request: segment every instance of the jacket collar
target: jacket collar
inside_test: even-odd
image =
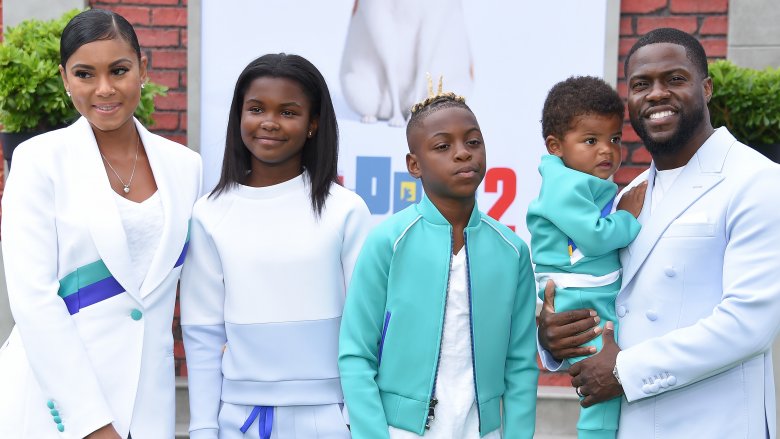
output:
[[[652,190],[656,174],[655,163],[652,163],[648,177],[648,190],[639,220],[643,227],[638,236],[628,248],[629,256],[624,266],[623,277],[623,287],[627,286],[649,255],[652,249],[672,222],[685,212],[693,203],[723,180],[722,170],[729,151],[736,140],[726,128],[719,128],[710,136],[689,161],[654,211],[650,214]]]
[[[71,152],[78,169],[73,175],[79,186],[81,208],[85,213],[88,228],[99,255],[113,276],[132,297],[139,301],[154,290],[172,270],[186,240],[187,232],[186,227],[189,209],[176,208],[182,201],[175,199],[177,170],[175,161],[167,160],[165,150],[157,139],[136,120],[134,120],[149,160],[163,205],[164,223],[161,238],[146,277],[140,286],[135,276],[128,248],[128,241],[110,184],[98,148],[92,129],[86,118],[82,117],[72,125],[69,130]]]
[[[428,222],[433,224],[451,226],[451,225],[429,198],[424,194],[420,202],[416,206],[418,213]],[[476,200],[466,228],[477,227],[481,221],[481,217]]]

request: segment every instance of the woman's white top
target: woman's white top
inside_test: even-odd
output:
[[[129,200],[115,193],[115,197],[118,209],[127,238],[128,248],[136,279],[139,289],[148,272],[153,258],[160,243],[164,221],[163,207],[158,190],[152,196],[139,203]]]
[[[435,396],[438,402],[435,408],[435,419],[430,423],[431,428],[424,433],[424,439],[479,439],[479,431],[478,407],[476,403],[472,356],[470,321],[470,301],[467,280],[466,253],[464,247],[452,257],[441,345],[441,351],[435,389]],[[389,431],[391,439],[420,439],[417,434],[389,426]],[[501,439],[500,428],[486,435],[484,439]]]

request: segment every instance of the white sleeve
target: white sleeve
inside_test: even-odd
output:
[[[76,326],[63,301],[58,295],[59,281],[57,274],[58,260],[58,238],[55,217],[55,203],[54,184],[34,147],[20,147],[14,153],[13,170],[9,176],[2,201],[2,243],[10,306],[33,373],[46,399],[39,402],[42,409],[48,405],[68,416],[62,416],[62,428],[74,437],[82,437],[113,421],[111,412]],[[58,428],[58,424],[52,423],[52,429]]]
[[[187,363],[190,411],[190,437],[194,439],[218,438],[218,416],[221,397],[222,375],[221,367],[223,351],[226,341],[224,321],[224,310],[225,290],[221,260],[213,240],[198,214],[197,207],[191,222],[189,249],[182,270],[180,295],[181,323]]]
[[[356,196],[356,201],[353,207],[348,213],[345,219],[341,257],[345,286],[345,292],[349,285],[356,261],[367,235],[371,229],[370,221],[371,217],[370,211],[362,199]]]
[[[621,351],[617,358],[618,371],[628,401],[633,401],[679,388],[707,378],[729,369],[769,349],[780,328],[780,285],[777,281],[777,262],[780,256],[780,192],[766,189],[776,187],[780,182],[778,168],[772,167],[757,171],[750,179],[750,185],[738,190],[727,209],[726,220],[726,245],[723,262],[722,299],[712,312],[692,325],[671,331],[660,337],[650,339]],[[642,390],[644,379],[658,375],[671,376],[672,380],[666,379],[665,384],[652,393]]]

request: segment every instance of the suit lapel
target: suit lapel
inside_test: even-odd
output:
[[[187,236],[187,210],[180,207],[176,197],[176,183],[175,179],[177,175],[176,164],[166,152],[165,148],[173,146],[160,144],[140,123],[135,121],[147,154],[163,205],[164,223],[160,241],[145,278],[140,288],[140,297],[145,297],[153,291],[171,272],[184,246]]]
[[[648,181],[648,191],[640,217],[641,231],[629,248],[627,258],[623,258],[623,288],[629,285],[631,281],[669,225],[697,200],[722,181],[724,177],[721,172],[727,153],[734,141],[733,137],[725,130],[721,129],[713,133],[710,137],[690,160],[681,173],[666,193],[651,215],[650,208],[652,201],[652,189],[655,178],[655,165],[653,164]]]
[[[74,179],[78,181],[80,194],[85,194],[80,200],[92,239],[100,257],[113,276],[131,296],[140,301],[138,283],[135,279],[129,254],[126,234],[114,199],[116,195],[111,188],[92,129],[87,120],[82,117],[73,125],[71,146],[78,164],[78,172],[74,172]]]

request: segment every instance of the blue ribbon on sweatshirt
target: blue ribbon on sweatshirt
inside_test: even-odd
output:
[[[258,419],[258,430],[260,439],[270,439],[273,425],[273,415],[274,407],[270,406],[255,406],[247,419],[240,429],[241,433],[246,433],[250,426],[254,423],[255,419]]]

